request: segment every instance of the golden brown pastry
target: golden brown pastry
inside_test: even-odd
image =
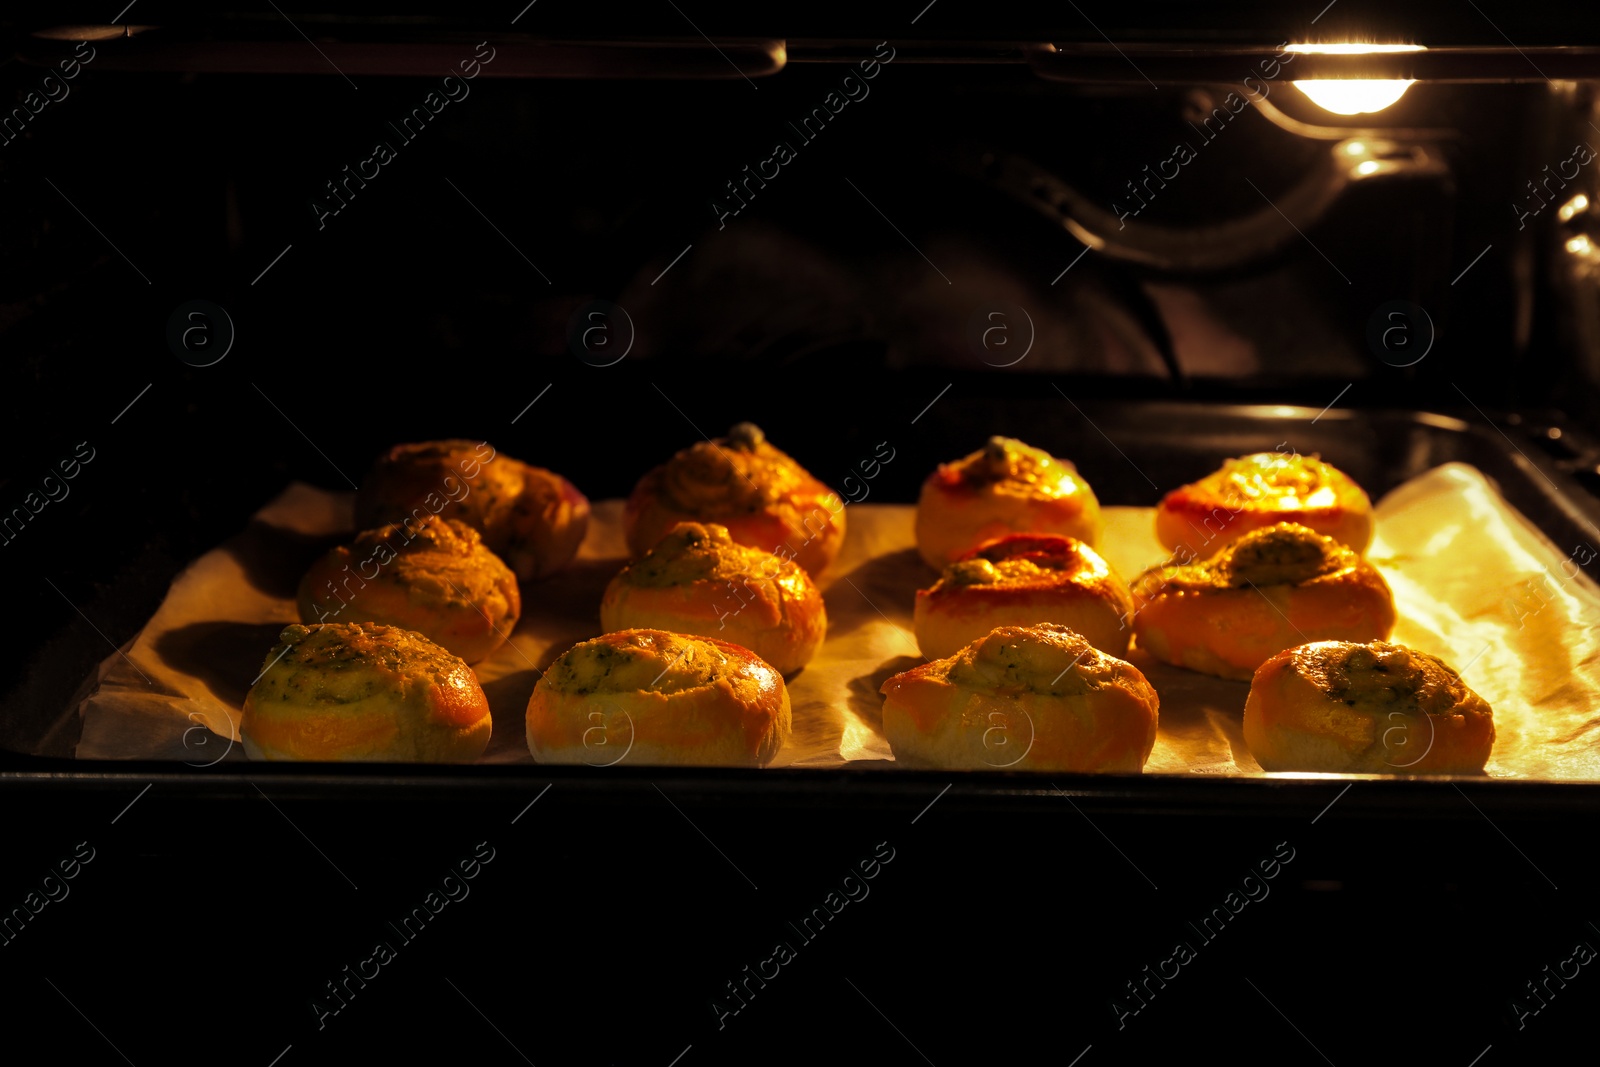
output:
[[[431,515],[460,519],[481,532],[488,548],[507,562],[521,580],[543,578],[571,561],[584,539],[590,511],[588,499],[562,476],[497,453],[490,445],[460,439],[397,445],[378,459],[356,495],[355,516],[358,529],[368,529],[391,523],[418,525]]]
[[[1307,527],[1289,522],[1250,531],[1224,547],[1214,559],[1185,565],[1163,565],[1148,570],[1133,581],[1134,629],[1140,648],[1169,663],[1205,673],[1248,681],[1265,660],[1286,648],[1319,640],[1367,641],[1388,638],[1397,618],[1392,593],[1380,573],[1354,550]]]
[[[1293,454],[1259,453],[1228,460],[1216,473],[1166,494],[1156,510],[1156,533],[1162,544],[1176,553],[1180,562],[1207,558],[1248,531],[1287,521],[1300,524],[1330,536],[1358,552],[1365,552],[1373,533],[1373,508],[1365,491],[1344,473],[1317,458]]]
[[[643,628],[718,638],[747,648],[785,676],[798,670],[812,658],[826,633],[824,600],[807,573],[793,561],[780,559],[767,551],[735,543],[726,527],[716,524],[680,523],[669,531],[643,558],[625,567],[608,585],[600,610],[602,629],[607,632]]]
[[[1118,657],[1126,654],[1133,631],[1128,621],[1134,609],[1126,585],[1094,549],[1074,538],[1048,534],[1011,534],[974,548],[946,567],[933,587],[917,591],[913,626],[923,656],[933,659],[951,656],[999,626],[1056,623],[1071,627],[1098,649]]]
[[[516,577],[504,563],[485,547],[478,531],[458,520],[431,517],[413,525],[392,524],[361,533],[351,543],[333,549],[310,567],[299,586],[298,607],[303,623],[371,621],[416,631],[472,664],[487,658],[506,640],[520,617],[521,601]]]
[[[740,422],[725,438],[693,444],[643,476],[630,496],[624,513],[629,550],[637,557],[655,545],[678,522],[713,522],[726,527],[735,542],[790,558],[812,575],[822,572],[837,554],[845,533],[844,501],[786,454],[770,444],[757,426]]]
[[[527,742],[534,759],[539,763],[586,764],[764,766],[772,760],[791,733],[791,712],[788,692],[778,672],[747,649],[720,640],[649,629],[629,629],[576,644],[550,666],[536,684],[525,713]]]
[[[1265,770],[1344,773],[1468,774],[1481,772],[1491,753],[1495,736],[1492,708],[1463,683],[1456,671],[1432,655],[1380,641],[1365,643],[1321,641],[1290,648],[1272,657],[1256,671],[1244,711],[1243,734],[1252,755]]]
[[[980,450],[954,462],[940,465],[923,484],[917,509],[915,530],[919,552],[928,564],[938,570],[978,544],[1012,533],[1050,533],[1073,537],[1094,546],[1101,532],[1100,507],[1093,493],[1072,464],[1015,439],[995,436]]]
[[[1100,652],[1068,627],[1048,623],[1029,627],[1001,626],[952,657],[936,660],[892,677],[883,684],[883,730],[897,761],[909,766],[955,769],[1014,768],[1023,770],[1140,772],[1156,741],[1159,704],[1155,690],[1133,665]]]
[[[373,623],[332,623],[312,626],[293,624],[282,630],[279,644],[268,654],[263,672],[246,696],[240,730],[246,754],[257,760],[431,762],[471,761],[486,749],[492,729],[489,707],[474,673],[463,661],[415,632]]]

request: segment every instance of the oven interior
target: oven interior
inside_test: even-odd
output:
[[[99,13],[6,16],[7,80],[25,114],[3,130],[3,388],[11,399],[3,559],[18,621],[0,671],[0,792],[52,811],[15,831],[18,857],[53,861],[63,826],[97,826],[125,904],[82,910],[18,952],[47,974],[52,945],[113,946],[124,960],[167,952],[178,929],[196,967],[219,952],[265,965],[226,967],[242,1001],[267,1010],[262,1063],[287,1043],[314,1057],[414,1048],[395,1026],[466,989],[517,1053],[579,1042],[623,1059],[823,1054],[866,1026],[874,1055],[1098,1057],[1251,1039],[1221,1028],[1242,1020],[1285,1061],[1352,1062],[1379,1040],[1451,1057],[1552,1055],[1575,1032],[1575,998],[1526,989],[1596,936],[1576,899],[1591,878],[1572,834],[1593,821],[1592,785],[1507,783],[1138,781],[830,772],[618,774],[603,782],[558,769],[189,768],[75,763],[60,716],[85,678],[150,617],[174,576],[291,481],[346,490],[392,442],[464,436],[560,470],[594,500],[625,496],[640,472],[682,446],[750,418],[826,481],[887,439],[902,457],[873,484],[874,501],[912,503],[925,471],[1001,432],[1074,458],[1104,503],[1146,505],[1230,455],[1293,443],[1348,470],[1374,497],[1441,461],[1474,463],[1556,544],[1600,543],[1600,323],[1593,228],[1596,60],[1580,21],[1493,11],[1515,46],[1460,13],[1431,12],[1422,35],[1396,12],[1343,2],[1323,19],[1237,4],[1204,21],[1188,8],[972,11],[947,0],[916,17],[809,10],[595,13],[560,5],[381,18],[139,5],[124,26]],[[503,847],[448,939],[404,949],[412,978],[369,981],[337,1016],[313,1017],[324,986],[481,837]],[[1436,53],[1397,102],[1373,114],[1335,115],[1291,84],[1295,70],[1336,72],[1337,56],[1283,55],[1280,41],[1421,39]],[[882,840],[902,855],[825,940],[731,1005],[726,990]],[[1283,842],[1305,857],[1182,975],[1136,989],[1182,934]],[[1460,980],[1397,982],[1350,1027],[1323,1008],[1398,959]],[[153,994],[134,992],[95,1019],[152,1058],[171,1050],[140,1028]],[[531,1017],[505,959],[560,972]],[[204,1005],[187,1018],[200,1047],[238,1039],[227,1012]],[[310,823],[318,852],[360,859],[336,877],[277,816]],[[64,1031],[77,1023],[33,983],[15,993]],[[105,823],[148,782],[143,821]],[[473,1034],[474,1050],[515,1059],[493,1036]],[[1431,1033],[1418,1019],[1477,1020]],[[1365,74],[1407,74],[1379,55]]]
[[[290,480],[347,489],[389,442],[470,435],[563,469],[591,498],[619,497],[658,456],[747,417],[835,478],[884,438],[910,455],[873,487],[883,501],[913,501],[920,472],[998,427],[1065,449],[1109,503],[1153,504],[1155,492],[1068,403],[1036,402],[1060,392],[1116,415],[1129,400],[1189,403],[1197,433],[1150,451],[1151,427],[1132,425],[1116,446],[1177,477],[1205,470],[1205,402],[1297,405],[1336,415],[1313,429],[1316,448],[1369,474],[1375,497],[1401,473],[1351,411],[1441,412],[1501,441],[1520,468],[1543,463],[1573,510],[1591,508],[1598,455],[1585,434],[1597,378],[1588,167],[1579,166],[1592,111],[1592,82],[1418,83],[1377,116],[1324,113],[1282,74],[1263,82],[1257,52],[1212,60],[1211,70],[1239,67],[1264,96],[1234,117],[1245,83],[1145,84],[1053,81],[1036,52],[943,42],[877,43],[792,40],[778,74],[643,79],[496,77],[494,59],[447,93],[424,76],[323,76],[146,69],[172,63],[158,28],[88,44],[95,56],[0,154],[10,188],[6,386],[17,404],[5,536],[17,582],[30,633],[3,679],[13,709],[58,708],[103,654],[147,619],[171,577]],[[23,56],[10,67],[20,95],[72,50],[66,41],[18,35]],[[1295,435],[1300,417],[1262,427],[1249,446],[1270,448]],[[93,454],[76,483],[51,477],[62,462]],[[495,50],[462,40],[460,62]],[[495,54],[526,65],[514,41]]]

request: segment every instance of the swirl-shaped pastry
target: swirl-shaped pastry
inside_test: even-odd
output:
[[[314,626],[290,625],[281,632],[279,644],[269,653],[262,673],[245,697],[240,732],[247,755],[256,760],[453,762],[475,760],[486,749],[493,728],[488,705],[474,673],[463,661],[415,632],[371,623],[332,623]]]
[[[845,533],[844,501],[786,454],[770,444],[757,426],[740,422],[725,438],[693,444],[643,476],[628,499],[624,513],[629,550],[637,557],[655,545],[667,531],[680,522],[713,522],[726,527],[734,541],[790,558],[812,575],[820,573],[836,557]]]
[[[952,657],[936,660],[892,677],[883,684],[883,730],[897,761],[909,766],[954,769],[1015,768],[1024,770],[1141,772],[1156,740],[1159,704],[1156,692],[1135,666],[1096,650],[1086,639],[1063,625],[1045,624],[1029,627],[1001,626]]]
[[[1127,586],[1096,551],[1075,538],[1044,534],[1014,534],[985,543],[944,568],[941,578],[930,588],[917,591],[913,626],[922,653],[929,658],[948,657],[1002,625],[1028,626],[1046,622],[1062,624],[1083,635],[1095,648],[1119,657],[1126,654],[1132,634],[1128,621],[1133,609]]]
[[[825,635],[826,617],[823,599],[812,580],[798,564],[761,549],[736,544],[725,527],[717,524],[681,523],[671,529],[643,558],[627,566],[609,583],[600,608],[602,629],[608,632],[644,628],[718,638],[747,648],[785,676],[798,670],[812,658]]]
[[[431,515],[458,519],[480,531],[488,548],[507,562],[521,580],[540,579],[566,565],[575,556],[587,530],[590,507],[587,498],[562,476],[495,452],[491,446],[459,439],[396,445],[378,459],[356,495],[355,518],[360,529],[395,523],[417,525]]]
[[[416,526],[393,524],[362,532],[349,544],[334,548],[309,569],[299,586],[298,605],[302,622],[371,621],[418,632],[471,664],[485,659],[505,641],[520,617],[521,603],[516,575],[485,547],[479,532],[459,520],[430,517]]]
[[[625,761],[632,764],[763,766],[772,760],[792,731],[789,693],[777,671],[748,650],[728,642],[649,629],[631,629],[607,634],[578,644],[558,658],[538,680],[526,710],[526,732],[529,749],[536,762],[609,766]]]
[[[1377,640],[1364,644],[1326,640],[1288,649],[1267,660],[1255,673],[1243,716],[1243,735],[1251,753],[1265,771],[1353,773],[1468,774],[1480,772],[1490,756],[1495,738],[1492,708],[1464,683],[1456,671],[1434,656]]]
[[[1248,681],[1263,662],[1285,648],[1320,640],[1366,641],[1387,638],[1397,620],[1392,593],[1379,571],[1354,550],[1307,527],[1289,522],[1250,531],[1224,547],[1214,559],[1185,565],[1158,565],[1133,581],[1134,629],[1140,648],[1171,664],[1214,675]]]
[[[1281,522],[1295,522],[1335,539],[1358,552],[1365,552],[1373,533],[1373,508],[1367,494],[1349,476],[1316,457],[1274,453],[1258,453],[1226,461],[1217,472],[1167,494],[1156,508],[1156,530],[1159,540],[1183,562],[1207,558],[1247,532]]]
[[[1100,507],[1093,493],[1072,464],[1015,439],[995,436],[980,450],[954,462],[940,465],[923,483],[916,514],[915,534],[920,554],[931,567],[940,569],[980,543],[1012,533],[1049,533],[1073,537],[1094,546],[1101,531]]]

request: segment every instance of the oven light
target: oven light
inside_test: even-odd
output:
[[[1361,55],[1370,54],[1391,54],[1415,52],[1427,50],[1425,46],[1412,44],[1343,43],[1291,43],[1286,46],[1285,51],[1298,54]]]
[[[1381,111],[1398,101],[1412,84],[1413,80],[1385,79],[1315,79],[1294,81],[1294,85],[1317,105],[1330,112],[1343,115],[1369,114]]]
[[[1569,239],[1565,244],[1566,251],[1576,255],[1586,255],[1593,250],[1593,245],[1587,236],[1579,235]]]
[[[1357,166],[1357,172],[1362,175],[1370,175],[1376,172],[1380,169],[1380,164],[1373,160],[1366,160]]]
[[[1345,150],[1349,155],[1358,156],[1366,153],[1366,145],[1360,141],[1352,141],[1346,145]]]
[[[1397,102],[1413,82],[1400,79],[1309,79],[1293,81],[1294,85],[1319,106],[1332,113],[1344,115],[1368,114],[1380,111]],[[1412,44],[1384,44],[1368,42],[1309,42],[1287,44],[1285,51],[1297,54],[1324,55],[1360,55],[1412,53],[1426,50],[1425,46]],[[1353,148],[1350,154],[1359,154]]]
[[[1558,209],[1558,218],[1563,222],[1569,221],[1576,215],[1586,210],[1590,202],[1585,194],[1579,193]]]

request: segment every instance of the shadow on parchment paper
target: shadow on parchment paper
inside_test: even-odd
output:
[[[522,617],[516,633],[530,632],[541,638],[566,639],[568,634],[575,634],[559,650],[564,651],[574,643],[600,634],[600,605],[609,582],[629,562],[624,556],[604,559],[576,559],[546,579],[521,583]]]
[[[1158,751],[1146,769],[1157,772],[1226,773],[1258,773],[1260,768],[1251,755],[1242,735],[1242,713],[1250,686],[1248,682],[1226,679],[1176,667],[1161,661],[1136,646],[1125,658],[1143,674],[1160,696]]]
[[[525,670],[520,670],[481,684],[490,709],[493,726],[490,742],[480,760],[490,762],[533,762],[526,740],[526,709],[537,681],[560,654],[571,646],[563,644],[551,647]],[[521,660],[514,650],[512,655]]]
[[[850,679],[848,687],[849,691],[848,702],[851,710],[865,723],[882,737],[882,713],[883,697],[880,691],[883,684],[892,676],[922,665],[925,661],[918,657],[900,656],[886,661],[871,673]]]
[[[628,561],[624,557],[576,560],[544,580],[520,583],[523,613],[510,642],[495,653],[492,660],[508,672],[482,682],[494,725],[489,745],[481,759],[487,762],[533,762],[526,743],[525,719],[527,703],[539,678],[557,658],[577,643],[600,635],[599,608],[607,585]]]
[[[236,709],[241,707],[253,680],[258,676],[286,623],[249,623],[218,621],[192,623],[164,633],[153,642],[153,649],[169,669],[198,678],[223,702]]]
[[[334,547],[349,540],[352,534],[308,535],[253,519],[244,531],[225,545],[226,551],[238,561],[246,581],[255,589],[272,597],[293,600],[297,597],[299,582],[314,561]]]
[[[907,548],[868,560],[851,571],[832,580],[825,593],[829,624],[828,635],[831,639],[856,630],[865,623],[886,618],[903,629],[915,648],[912,624],[915,595],[920,588],[931,586],[938,576],[925,564],[915,548]]]

